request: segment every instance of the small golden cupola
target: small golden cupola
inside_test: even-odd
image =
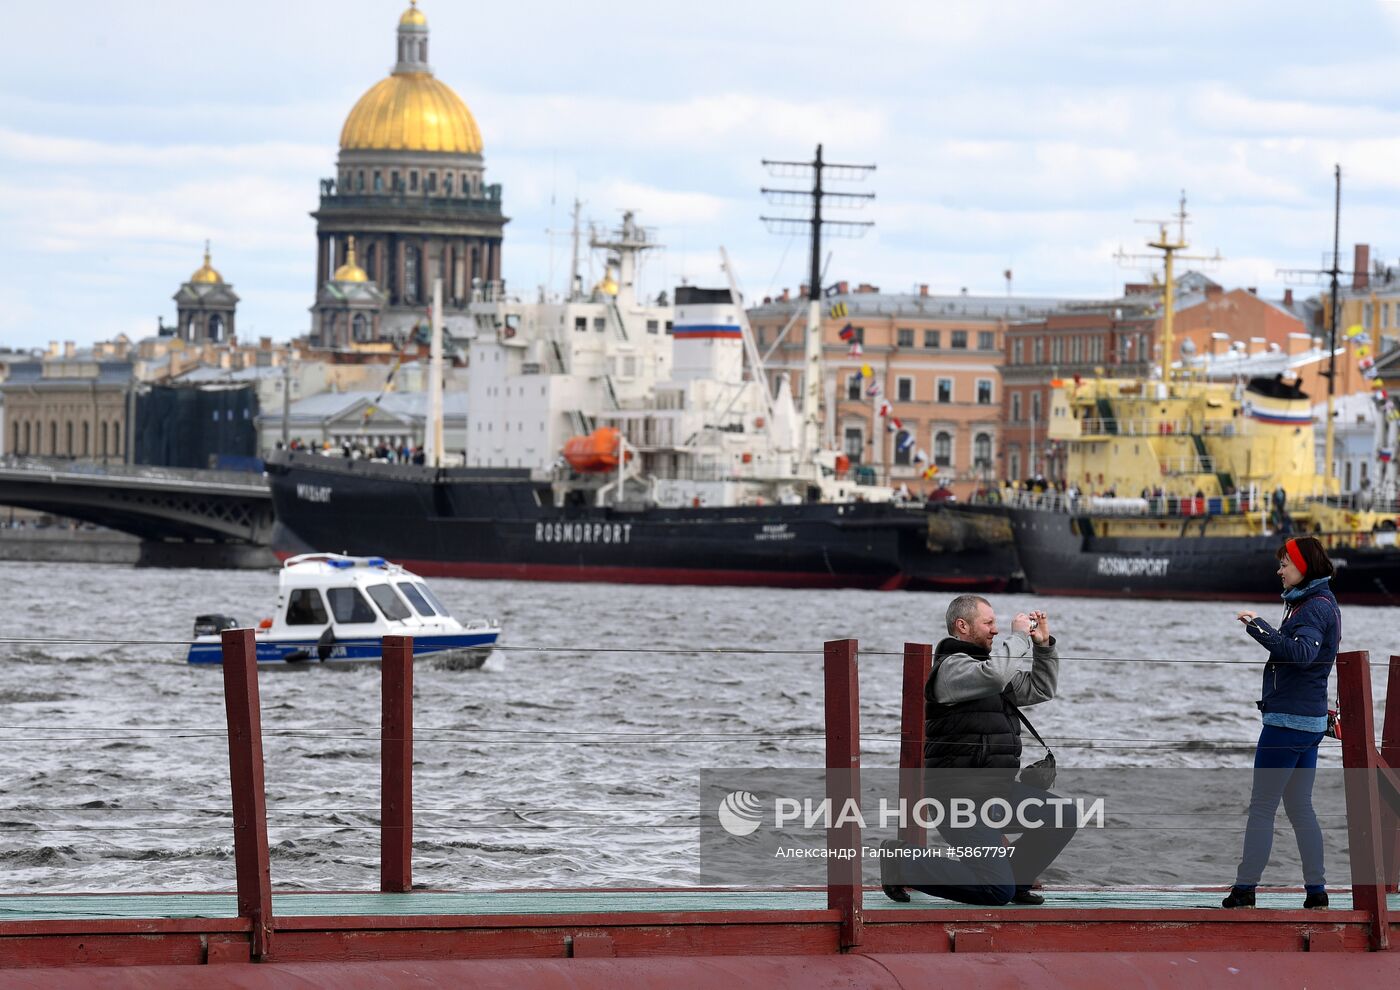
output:
[[[345,262],[334,271],[332,278],[337,282],[368,282],[368,274],[357,264],[355,246],[355,237],[349,236],[347,246],[347,252]]]
[[[211,266],[210,242],[206,240],[202,266],[194,272],[189,281],[198,284],[223,284],[224,280],[219,272]]]

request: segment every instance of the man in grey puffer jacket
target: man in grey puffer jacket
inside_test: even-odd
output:
[[[925,858],[890,869],[882,858],[883,876],[898,880],[883,886],[892,899],[907,900],[906,886],[940,897],[976,904],[1042,904],[1043,898],[1030,887],[1072,838],[1076,827],[1043,803],[1053,794],[1016,780],[1021,754],[1021,724],[1017,709],[1053,699],[1058,682],[1058,657],[1045,612],[1018,613],[1009,636],[998,644],[995,612],[985,598],[966,594],[953,600],[945,616],[949,636],[938,644],[925,693],[925,765],[932,797],[974,797],[979,804],[989,798],[1001,799],[1017,810],[1017,819],[1003,829],[979,820],[969,827],[955,827],[945,818],[937,827],[960,857]],[[1006,843],[1004,831],[1019,831],[1023,835],[1014,845]]]

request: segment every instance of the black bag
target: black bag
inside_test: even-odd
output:
[[[1049,790],[1054,784],[1056,777],[1056,762],[1053,753],[1045,743],[1032,724],[1018,708],[1017,716],[1036,740],[1046,751],[1046,757],[1023,768],[1020,772],[1019,779],[1021,783],[1044,790]]]

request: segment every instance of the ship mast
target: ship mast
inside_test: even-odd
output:
[[[1340,216],[1341,171],[1338,163],[1335,170],[1334,221],[1334,246],[1330,277],[1330,322],[1328,378],[1324,454],[1324,469],[1327,476],[1334,476],[1334,402],[1336,367],[1337,329],[1339,318]]]
[[[810,218],[780,217],[760,217],[772,231],[784,233],[796,233],[806,228],[810,231],[810,259],[807,325],[801,379],[802,384],[799,470],[812,468],[821,447],[820,401],[823,381],[821,320],[822,280],[821,243],[823,227],[829,228],[833,235],[860,236],[873,226],[873,222],[831,220],[823,218],[823,205],[827,199],[840,206],[863,206],[875,198],[873,193],[833,192],[824,188],[824,178],[843,180],[863,180],[875,171],[876,165],[841,165],[823,161],[823,146],[818,144],[813,161],[803,162],[764,159],[762,163],[773,175],[797,178],[812,176],[811,190],[762,188],[761,192],[772,202],[787,205],[810,205]],[[872,436],[879,424],[872,422]]]

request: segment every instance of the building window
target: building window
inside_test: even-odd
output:
[[[403,297],[405,302],[417,302],[419,290],[419,253],[417,247],[411,245],[404,248],[404,278]]]
[[[906,466],[910,464],[914,445],[911,441],[911,435],[908,430],[900,429],[895,436],[894,464]]]
[[[382,172],[376,169],[373,173],[373,193],[382,193],[384,189]]]
[[[914,347],[914,329],[901,328],[897,330],[897,346],[902,347]]]
[[[978,331],[978,349],[986,351],[995,350],[995,333],[991,331]]]
[[[1362,323],[1368,330],[1373,328],[1372,321],[1372,305],[1368,302],[1363,304],[1363,316]]]
[[[363,343],[370,341],[371,337],[370,328],[370,322],[366,314],[362,313],[358,313],[354,315],[352,322],[354,341]]]
[[[857,401],[862,400],[863,382],[862,374],[856,373],[848,377],[847,388],[847,399]]]
[[[1021,479],[1021,455],[1018,447],[1010,447],[1008,453],[1008,477],[1013,481]]]
[[[935,465],[939,467],[949,467],[952,463],[952,437],[947,431],[940,431],[935,434],[933,458]]]
[[[967,331],[961,330],[955,330],[951,332],[951,347],[954,349],[966,349],[968,345],[968,335]]]
[[[844,452],[853,465],[860,464],[864,450],[864,442],[863,431],[858,427],[848,427],[844,429],[843,448]]]
[[[1010,419],[1014,423],[1020,422],[1022,417],[1022,409],[1021,394],[1019,392],[1011,394],[1011,415]]]
[[[1031,417],[1033,422],[1039,422],[1041,418],[1042,407],[1041,400],[1041,395],[1038,391],[1031,394]]]
[[[896,379],[896,400],[903,402],[913,401],[914,397],[914,382],[912,378],[905,377],[901,377]]]
[[[1042,338],[1036,338],[1033,342],[1033,354],[1032,363],[1037,365],[1043,363],[1043,357],[1044,351]]]
[[[974,468],[983,470],[990,469],[992,462],[992,439],[989,433],[978,433],[974,440]]]
[[[449,172],[444,175],[443,184],[444,182],[444,196],[451,197],[453,193],[453,175]]]
[[[948,378],[939,378],[937,381],[937,397],[936,401],[940,403],[951,403],[953,400],[952,396],[953,392],[953,380]]]
[[[432,193],[436,193],[437,189],[437,172],[431,172],[427,174],[425,182],[427,192]]]
[[[1051,363],[1057,365],[1063,361],[1063,338],[1056,337],[1051,340]]]
[[[575,332],[587,332],[587,321],[586,317],[575,317]]]
[[[989,379],[977,379],[977,403],[983,405],[990,405],[993,401],[993,382]]]
[[[355,192],[363,193],[365,189],[365,174],[363,170],[357,172]]]
[[[418,191],[418,173],[415,169],[409,172],[409,191]]]
[[[937,349],[941,347],[939,330],[924,330],[923,347],[930,349]]]
[[[1081,363],[1082,359],[1081,342],[1081,338],[1076,336],[1071,341],[1071,362],[1076,364]]]
[[[1012,342],[1011,355],[1011,364],[1021,364],[1023,356],[1022,341],[1018,339]]]

